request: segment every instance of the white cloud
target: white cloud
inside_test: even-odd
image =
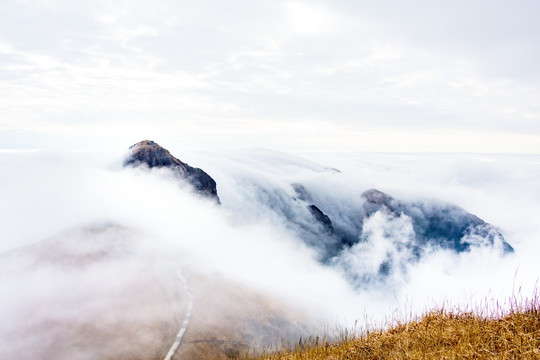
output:
[[[335,32],[344,20],[344,19],[329,7],[322,3],[312,2],[286,1],[284,4],[285,9],[291,25],[294,31],[304,35],[315,35]]]
[[[17,299],[0,295],[2,317],[11,321],[0,324],[0,333],[22,321],[25,311],[40,304],[54,310],[52,318],[78,318],[77,302],[81,299],[130,282],[139,260],[151,262],[164,256],[206,273],[218,273],[225,278],[279,296],[329,319],[351,324],[357,319],[383,320],[398,307],[405,314],[422,312],[427,305],[470,304],[490,298],[503,301],[512,294],[512,287],[522,286],[522,294],[529,295],[536,283],[539,271],[537,263],[540,208],[538,156],[431,154],[357,154],[315,153],[305,155],[316,163],[282,153],[262,150],[227,153],[183,152],[184,144],[171,141],[169,148],[173,154],[194,166],[200,166],[216,179],[222,204],[219,208],[193,197],[165,171],[122,170],[114,162],[125,150],[104,153],[0,152],[0,165],[4,171],[0,181],[0,226],[3,230],[0,246],[1,252],[52,237],[66,230],[93,223],[112,222],[135,228],[149,240],[134,258],[118,264],[93,266],[84,271],[59,274],[47,268],[43,272],[17,273],[25,287],[21,288],[15,278],[0,282],[1,294],[12,294],[17,289]],[[334,268],[321,266],[314,260],[313,254],[267,203],[277,193],[290,200],[293,182],[301,182],[311,190],[314,202],[329,213],[342,213],[334,222],[357,221],[353,209],[361,203],[360,193],[373,186],[402,199],[435,198],[453,202],[499,227],[517,253],[502,258],[498,252],[480,248],[460,255],[446,252],[434,252],[418,263],[407,264],[407,273],[395,273],[383,287],[371,286],[354,291]],[[366,241],[353,248],[342,260],[358,275],[375,271],[387,255],[404,262],[410,254],[399,250],[399,241],[413,233],[408,217],[391,218],[380,213],[366,221]],[[68,291],[81,280],[88,286]],[[14,262],[11,271],[26,263]],[[338,168],[341,172],[331,171],[327,167]],[[95,296],[97,304],[104,297]],[[72,296],[60,296],[65,291]],[[102,281],[105,271],[107,282]]]
[[[444,137],[445,128],[457,133],[495,132],[528,144],[528,137],[539,135],[537,101],[540,91],[537,78],[537,26],[530,17],[532,4],[509,6],[501,3],[470,6],[462,1],[440,8],[422,0],[408,7],[396,2],[385,5],[344,1],[227,3],[210,0],[193,4],[162,2],[156,5],[129,1],[120,6],[94,2],[81,6],[58,2],[41,2],[36,5],[5,1],[0,9],[7,17],[0,27],[3,57],[0,63],[0,126],[14,128],[0,133],[3,147],[77,147],[86,142],[114,146],[114,139],[99,135],[105,122],[115,129],[130,124],[130,131],[140,133],[151,128],[160,134],[183,133],[187,130],[211,134],[204,145],[231,147],[223,137],[242,129],[247,121],[262,145],[290,150],[326,139],[327,150],[364,149],[349,134],[374,127],[390,134],[403,131],[435,134],[439,138]],[[319,129],[294,140],[264,135],[291,122],[293,128]],[[237,147],[252,145],[252,136],[236,136],[234,142]],[[63,128],[67,124],[73,130],[68,133],[43,132],[42,128]],[[378,143],[377,149],[393,151],[395,145]],[[444,147],[456,152],[461,149],[447,141]],[[93,126],[94,139],[87,139],[87,130]],[[400,148],[411,148],[416,144],[410,142]],[[333,127],[331,135],[323,132],[329,127]],[[530,151],[529,144],[518,151]]]

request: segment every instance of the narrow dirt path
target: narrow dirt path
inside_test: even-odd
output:
[[[171,347],[164,360],[171,360],[178,348],[186,331],[188,326],[191,319],[193,306],[193,294],[190,292],[189,287],[187,280],[179,269],[177,269],[177,274],[183,284],[184,291],[188,298],[188,302],[186,312],[183,323],[181,328],[176,336],[175,341]]]

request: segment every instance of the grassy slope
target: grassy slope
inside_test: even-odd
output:
[[[313,343],[299,347],[294,350],[288,350],[260,355],[255,359],[353,359],[540,359],[540,304],[536,301],[527,306],[504,315],[486,317],[468,312],[457,312],[437,311],[428,313],[418,320],[399,324],[386,330],[367,332],[360,337],[338,341],[334,343]]]

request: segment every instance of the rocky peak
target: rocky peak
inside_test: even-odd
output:
[[[149,140],[144,140],[135,144],[130,147],[130,155],[123,164],[126,165],[139,165],[143,163],[150,167],[162,167],[179,166],[185,169],[186,165],[185,164],[170,154],[170,152],[153,141]]]
[[[216,183],[207,173],[200,169],[192,167],[173,156],[170,152],[153,141],[149,140],[143,140],[130,147],[130,152],[124,161],[124,166],[146,166],[150,168],[157,167],[167,167],[174,171],[178,176],[192,185],[197,193],[206,197],[214,199],[219,203],[219,198],[217,194]]]

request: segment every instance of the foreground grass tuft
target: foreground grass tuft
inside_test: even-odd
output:
[[[430,312],[418,319],[405,323],[398,323],[385,330],[366,331],[362,335],[351,338],[345,336],[335,342],[314,340],[310,342],[299,344],[292,350],[284,349],[273,353],[267,352],[252,356],[251,359],[267,360],[322,359],[540,359],[540,304],[537,296],[533,300],[519,306],[514,302],[508,311],[499,309],[486,315],[479,311],[472,312],[439,310]]]

